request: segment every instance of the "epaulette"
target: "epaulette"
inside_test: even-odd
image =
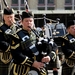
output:
[[[18,28],[16,32],[16,33],[22,30],[22,28]]]
[[[20,64],[25,64],[29,66],[33,66],[32,65],[34,61],[34,60],[27,57],[25,57],[25,60]]]
[[[0,25],[0,27],[4,24],[1,22]],[[3,31],[1,30],[0,30],[1,33]]]
[[[17,23],[14,23],[14,26],[17,26],[19,26],[15,24]]]
[[[3,24],[3,23],[2,21],[0,24],[0,28]],[[0,30],[1,33],[3,31],[1,30]]]
[[[16,28],[20,28],[15,22],[14,25]]]
[[[0,30],[1,33],[3,31],[1,30]]]
[[[67,35],[70,33],[68,33],[63,36],[62,37],[63,39],[68,40]]]
[[[17,33],[22,30],[22,28],[18,28],[20,29],[17,29],[15,33],[9,34],[12,36],[18,39],[19,39],[19,37]]]
[[[3,23],[2,21],[0,24],[0,28],[3,24]]]

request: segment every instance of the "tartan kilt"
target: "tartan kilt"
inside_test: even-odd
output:
[[[44,68],[43,67],[42,71],[40,71],[33,67],[30,67],[24,64],[25,65],[20,64],[16,64],[12,63],[9,68],[10,72],[10,74],[9,75],[13,74],[14,75],[28,75],[32,74],[33,75],[33,73],[30,73],[31,71],[39,73],[37,74],[39,75],[48,75],[47,72],[48,71]]]
[[[16,64],[12,63],[11,64],[9,67],[10,72],[9,70],[10,74],[9,75],[13,74],[14,75],[27,75],[28,71],[29,73],[30,67],[26,66],[25,67],[25,63],[24,65],[20,64]]]
[[[1,55],[2,55],[2,53],[0,53],[0,75],[8,75],[8,68],[9,68],[9,65],[11,60],[8,60],[8,62],[7,61],[5,62],[5,60],[4,59],[2,59],[2,56]],[[2,60],[4,60],[4,62]],[[7,56],[6,57],[7,57]],[[5,63],[4,62],[5,62]],[[11,74],[12,75],[12,74]]]
[[[53,70],[53,68],[56,68],[56,63],[52,61],[51,61],[47,64],[46,65],[47,69],[49,70]]]
[[[72,72],[74,67],[69,67],[66,63],[65,61],[62,65],[62,75],[72,75]]]
[[[8,64],[4,64],[0,59],[0,75],[8,75],[8,71],[9,63]]]
[[[53,68],[55,68],[59,69],[61,65],[61,60],[60,62],[59,57],[58,55],[55,61],[52,61],[52,60],[48,63],[50,64],[46,64],[48,70],[53,70]]]

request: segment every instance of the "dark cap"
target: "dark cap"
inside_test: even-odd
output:
[[[69,26],[75,25],[75,20],[71,20],[69,21],[68,22],[66,28],[71,27]]]
[[[33,18],[32,12],[22,12],[22,20],[25,18]]]
[[[14,13],[14,10],[13,9],[5,8],[4,11],[5,16],[6,15],[10,15]]]

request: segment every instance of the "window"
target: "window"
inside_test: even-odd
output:
[[[72,0],[65,0],[65,10],[72,10]]]
[[[72,0],[65,0],[65,4],[71,4],[72,2]]]
[[[54,0],[48,0],[47,3],[50,4],[54,4]]]
[[[15,10],[24,10],[25,9],[24,4],[24,0],[12,0],[11,7]],[[28,0],[26,0],[26,1],[27,1]]]
[[[0,3],[0,10],[2,10],[2,7]]]
[[[45,0],[38,0],[38,4],[45,4]]]
[[[12,0],[12,5],[18,5],[18,0]]]
[[[74,6],[75,4],[75,0],[74,1]]]
[[[47,7],[47,10],[54,10],[54,7]]]
[[[25,10],[25,8],[23,7],[21,7],[21,10]]]
[[[24,0],[21,0],[21,4],[25,5],[24,4]]]
[[[38,7],[38,10],[45,10],[45,7]]]
[[[38,8],[37,6],[38,10],[54,10],[55,7],[54,2],[56,0],[38,0]]]
[[[13,7],[13,6],[11,7],[15,10],[18,10],[18,7]]]
[[[65,7],[65,10],[72,10],[72,7]]]
[[[21,0],[21,2],[20,7],[21,5],[20,9],[23,10],[25,9],[24,2],[24,0]]]

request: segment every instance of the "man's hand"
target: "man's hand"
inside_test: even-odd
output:
[[[32,66],[38,69],[39,70],[44,67],[44,63],[36,61],[35,60]]]
[[[43,57],[41,61],[45,63],[50,62],[50,60],[51,60],[49,56],[44,56],[46,57]]]

